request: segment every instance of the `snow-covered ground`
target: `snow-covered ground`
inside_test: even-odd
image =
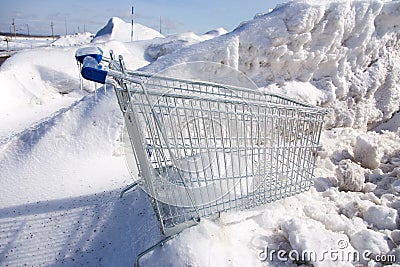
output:
[[[216,221],[204,220],[199,225],[186,230],[142,259],[143,266],[292,266],[304,264],[318,266],[368,265],[380,266],[380,261],[400,263],[400,122],[399,51],[400,1],[316,1],[309,0],[284,3],[270,13],[261,14],[227,34],[222,28],[201,36],[191,33],[164,37],[142,25],[135,27],[136,40],[130,43],[130,25],[113,17],[93,40],[107,53],[111,49],[124,56],[128,68],[157,72],[176,63],[202,60],[225,64],[245,73],[263,90],[285,94],[297,99],[328,108],[330,112],[321,137],[322,148],[317,153],[315,185],[310,191],[250,210],[222,214]],[[131,266],[137,254],[160,240],[159,225],[146,194],[138,188],[119,199],[120,190],[132,181],[125,160],[122,140],[123,120],[114,92],[101,89],[94,92],[95,85],[85,81],[81,90],[78,70],[74,57],[75,50],[92,39],[89,33],[85,38],[70,36],[57,40],[52,46],[17,52],[0,67],[0,266],[42,265]],[[296,256],[310,252],[317,254],[302,260]]]
[[[90,32],[87,32],[83,33],[78,33],[71,35],[62,36],[58,38],[58,39],[51,43],[51,46],[63,47],[72,46],[82,45],[90,43],[94,37],[93,34],[89,33]]]
[[[15,50],[30,49],[38,47],[45,47],[52,43],[54,39],[50,37],[12,37],[1,36],[0,34],[0,50]]]

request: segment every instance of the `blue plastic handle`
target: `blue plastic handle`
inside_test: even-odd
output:
[[[96,47],[84,47],[86,48],[81,48],[76,51],[75,56],[76,60],[82,64],[82,68],[81,73],[82,77],[88,80],[104,84],[108,73],[107,71],[103,70],[99,64],[101,61],[103,52],[100,48]]]
[[[83,61],[83,66],[81,72],[82,76],[86,79],[89,80],[103,84],[105,84],[105,82],[108,72],[104,70],[102,70],[98,63],[96,59],[90,56],[86,56]]]
[[[94,58],[97,62],[98,63],[100,63],[102,59],[103,53],[103,51],[98,47],[93,46],[90,46],[86,47],[80,48],[76,51],[75,56],[76,60],[83,64],[83,61],[85,57],[90,56]]]

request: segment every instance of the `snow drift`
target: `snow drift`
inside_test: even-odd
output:
[[[82,45],[90,43],[94,36],[90,33],[88,32],[84,32],[86,33],[77,33],[73,35],[61,36],[50,45],[53,46],[62,47],[73,46]]]
[[[155,60],[164,55],[169,54],[177,50],[188,47],[194,44],[208,40],[209,40],[227,33],[225,29],[221,28],[217,28],[199,36],[193,32],[188,32],[177,34],[170,35],[165,38],[159,38],[155,39],[153,43],[148,47],[146,51],[146,55]]]
[[[260,86],[275,86],[284,87],[287,82],[309,83],[324,93],[319,100],[320,105],[331,107],[332,111],[326,127],[348,126],[358,128],[373,128],[382,123],[387,121],[399,110],[400,98],[400,57],[399,48],[400,4],[397,0],[392,2],[378,1],[293,1],[279,6],[269,13],[258,15],[253,20],[243,23],[231,33],[177,52],[153,64],[148,70],[157,71],[169,65],[187,61],[202,60],[218,62],[229,65],[247,74]],[[303,90],[301,84],[298,84],[298,91]]]
[[[76,50],[82,43],[87,45],[92,38],[90,33],[66,36],[54,41],[50,47],[46,47],[21,51],[10,58],[1,65],[0,79],[2,90],[0,90],[0,121],[4,123],[0,128],[0,138],[5,137],[13,132],[18,132],[30,125],[55,113],[58,109],[66,107],[83,97],[84,93],[91,92],[98,86],[83,80],[82,92],[80,88],[79,71],[74,56]],[[113,50],[124,56],[127,67],[133,69],[150,64],[143,52],[150,43],[155,33],[143,31],[141,34],[145,41],[124,43],[114,40],[97,44],[105,51]]]
[[[117,17],[112,17],[104,27],[97,32],[92,42],[98,43],[113,40],[117,40],[123,42],[131,42],[131,24],[125,22],[121,19]],[[156,31],[152,29],[137,23],[135,23],[133,29],[133,40],[137,41],[138,40],[143,40],[152,39],[158,37],[163,37],[163,35]]]

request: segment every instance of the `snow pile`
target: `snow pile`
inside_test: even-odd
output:
[[[2,86],[2,90],[0,90],[0,121],[2,121],[2,126],[0,129],[0,137],[4,137],[8,135],[12,132],[18,132],[22,130],[39,119],[48,116],[62,107],[68,106],[78,99],[82,97],[79,84],[77,66],[73,59],[75,49],[69,48],[42,48],[38,49],[28,50],[17,53],[5,61],[1,66],[0,79]]]
[[[87,32],[83,33],[77,33],[73,35],[62,36],[60,37],[50,45],[60,47],[74,46],[86,44],[90,43],[93,38],[93,36],[91,33]]]
[[[77,197],[83,194],[91,194],[108,187],[116,181],[112,178],[113,172],[102,170],[102,177],[85,189],[76,184],[85,184],[93,175],[98,176],[91,167],[99,165],[109,166],[109,170],[114,169],[111,165],[116,164],[124,171],[124,164],[116,157],[111,157],[119,146],[115,144],[120,136],[122,120],[118,105],[114,105],[115,95],[99,93],[94,100],[94,95],[87,96],[60,110],[55,114],[45,118],[23,131],[8,137],[7,146],[3,146],[0,161],[2,165],[2,183],[1,194],[3,198],[2,206],[18,205],[32,201],[36,201],[70,197]],[[37,188],[36,184],[46,181],[46,186]],[[21,166],[17,167],[21,161],[25,163]],[[78,169],[80,175],[74,175]],[[40,179],[43,174],[47,177]],[[50,154],[49,151],[58,151]],[[65,181],[63,177],[68,177]],[[68,191],[63,190],[68,187]],[[106,112],[107,116],[103,116]]]
[[[203,60],[223,63],[238,69],[251,77],[260,86],[270,86],[284,87],[287,82],[305,83],[305,88],[311,84],[322,92],[321,105],[332,107],[326,128],[342,126],[371,129],[388,120],[399,110],[400,98],[399,82],[400,78],[399,28],[400,4],[396,1],[376,1],[294,1],[281,5],[269,13],[256,16],[254,20],[242,24],[232,32],[209,41],[195,45],[172,54],[152,65],[148,70],[157,72],[169,65],[189,61]]]
[[[123,42],[131,42],[131,24],[125,22],[117,17],[112,17],[104,27],[97,32],[92,42],[96,43],[100,43],[112,40],[117,40]],[[133,40],[137,41],[138,40],[143,40],[152,39],[158,37],[162,38],[164,36],[158,32],[152,29],[137,23],[135,23],[133,29]]]
[[[208,31],[202,35],[200,35],[204,38],[212,39],[212,38],[220,36],[225,34],[229,32],[225,29],[220,27],[221,28],[218,28]]]
[[[225,29],[221,28],[217,28],[217,29],[209,31],[202,35],[197,35],[193,32],[189,32],[171,35],[170,35],[165,38],[161,38],[154,40],[154,43],[149,46],[146,51],[146,55],[155,60],[164,55],[169,54],[173,52],[182,48],[185,48],[197,43],[212,39],[219,36],[228,33]]]
[[[12,132],[18,132],[39,120],[46,118],[59,109],[67,107],[81,98],[85,93],[94,91],[97,85],[87,81],[82,81],[82,92],[79,77],[79,71],[74,56],[80,42],[87,43],[91,37],[87,34],[69,35],[54,42],[51,46],[38,49],[20,51],[8,59],[1,65],[0,80],[2,87],[0,91],[0,119],[3,123],[0,129],[0,138],[8,135]],[[125,62],[128,68],[134,69],[148,64],[149,61],[143,52],[150,43],[146,40],[138,42],[125,43],[114,40],[99,44],[107,57],[109,50],[113,50],[124,56]],[[152,38],[153,34],[151,31],[147,37],[143,31],[143,38]]]

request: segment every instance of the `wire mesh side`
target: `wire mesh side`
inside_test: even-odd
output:
[[[149,78],[143,83],[149,95],[148,100],[137,83],[129,83],[126,89],[118,90],[118,98],[122,111],[126,114],[134,114],[143,137],[142,146],[134,148],[144,150],[152,173],[151,177],[145,177],[144,186],[154,199],[154,204],[164,230],[187,224],[200,213],[200,217],[209,216],[222,211],[237,210],[256,206],[305,191],[311,186],[316,152],[325,112],[291,100],[272,95],[264,95],[252,90],[239,90],[224,86],[198,82],[193,83],[176,79]],[[189,192],[184,190],[183,184],[190,186]]]

